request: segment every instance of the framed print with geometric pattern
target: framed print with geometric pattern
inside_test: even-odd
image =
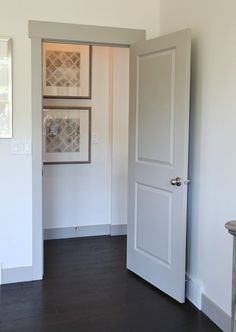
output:
[[[43,110],[43,160],[44,164],[64,164],[87,163],[91,162],[91,107],[45,107]]]
[[[91,99],[91,61],[92,47],[88,45],[84,45],[60,43],[46,42],[43,45],[43,96],[47,98],[70,98]]]

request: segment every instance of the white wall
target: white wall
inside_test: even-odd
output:
[[[110,73],[109,68],[110,58],[109,47],[96,47],[92,49],[92,100],[87,100],[61,101],[57,100],[43,101],[49,105],[57,105],[90,106],[92,107],[91,115],[92,119],[92,134],[97,136],[98,143],[91,146],[91,164],[61,165],[44,165],[43,190],[43,216],[44,228],[52,228],[104,224],[108,224],[110,219],[110,152],[109,111]]]
[[[39,1],[21,0],[23,1],[10,0],[4,1],[0,15],[0,35],[13,37],[13,48],[14,84],[13,89],[14,115],[14,139],[20,139],[28,141],[31,139],[31,80],[30,57],[30,41],[28,37],[28,20],[39,20],[72,23],[146,29],[149,37],[159,35],[159,0],[149,0],[145,2],[138,2],[134,0],[127,1],[123,0],[118,1],[104,0],[97,1],[93,0],[84,1],[80,0],[71,0],[63,1],[53,0],[49,1],[43,0]],[[31,157],[26,155],[11,155],[11,140],[0,140],[0,181],[1,185],[0,196],[0,259],[3,263],[3,268],[22,266],[30,266],[32,262],[32,207]]]
[[[203,0],[161,0],[161,34],[167,33],[188,27],[193,30],[192,113],[191,138],[191,210],[189,216],[190,229],[189,254],[191,258],[188,267],[191,277],[202,282],[204,293],[224,310],[230,313],[231,267],[232,239],[223,228],[226,220],[235,218],[235,178],[236,160],[233,143],[236,139],[235,122],[236,51],[235,44],[236,29],[235,22],[236,4],[234,0],[223,1]],[[158,0],[138,1],[89,0],[85,2],[81,0],[55,1],[9,0],[3,4],[4,10],[0,10],[0,35],[13,37],[14,92],[14,139],[31,140],[31,102],[30,41],[28,37],[28,20],[44,20],[71,23],[101,25],[146,29],[150,38],[159,35],[159,16],[160,12]],[[11,155],[11,140],[0,140],[0,181],[1,185],[0,198],[0,258],[4,268],[32,265],[32,229],[31,206],[32,202],[31,157],[27,155]]]
[[[92,55],[92,100],[66,100],[50,99],[44,100],[44,105],[87,106],[92,106],[92,137],[96,136],[91,148],[91,164],[63,165],[45,165],[43,181],[43,220],[45,229],[65,227],[111,224],[127,224],[127,201],[128,135],[129,73],[129,50],[125,48],[114,48],[93,46]]]
[[[129,106],[129,49],[114,48],[112,54],[113,52],[113,91],[112,102],[113,106],[112,115],[112,176],[112,189],[111,196],[112,194],[111,211],[111,223],[114,225],[123,224],[127,224],[127,198],[128,176],[128,128]]]
[[[231,290],[231,275],[232,239],[223,227],[225,222],[236,217],[236,192],[235,188],[236,180],[236,155],[235,151],[236,133],[235,127],[236,119],[236,99],[235,95],[236,83],[236,27],[235,20],[236,4],[234,0],[223,1],[201,0],[161,0],[161,21],[160,32],[164,34],[185,28],[191,28],[193,37],[192,52],[191,120],[190,135],[191,140],[190,149],[190,176],[191,180],[189,222],[188,267],[189,273],[192,279],[202,284],[203,293],[226,312],[230,314]]]

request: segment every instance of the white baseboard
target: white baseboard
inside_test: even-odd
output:
[[[44,240],[61,239],[71,238],[84,237],[92,236],[113,235],[111,236],[120,235],[126,235],[127,233],[127,225],[122,224],[120,225],[115,225],[106,224],[102,225],[85,226],[75,227],[66,227],[60,228],[44,229]]]
[[[231,317],[226,313],[218,306],[212,301],[204,294],[202,294],[202,312],[212,320],[222,331],[226,332],[230,332],[231,330]]]
[[[188,276],[187,278],[186,287],[186,298],[191,302],[219,327],[222,331],[226,332],[230,332],[231,330],[231,317],[227,314],[218,306],[206,296],[203,292],[203,288],[201,282]]]
[[[44,229],[44,240],[61,239],[71,238],[84,237],[93,236],[110,235],[110,226],[109,224],[105,224],[103,225],[90,226],[70,227],[56,228],[48,229]]]
[[[32,266],[27,266],[23,267],[11,268],[2,269],[2,284],[6,284],[20,282],[32,281]]]

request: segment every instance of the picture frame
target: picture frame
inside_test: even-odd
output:
[[[91,45],[71,44],[66,43],[44,42],[43,45],[43,94],[44,98],[91,99],[91,93],[92,47]]]
[[[13,138],[12,121],[12,39],[9,37],[0,37],[0,138]]]
[[[43,164],[68,164],[91,163],[91,107],[56,107],[43,107]]]

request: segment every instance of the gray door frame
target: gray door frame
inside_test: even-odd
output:
[[[108,27],[72,24],[35,21],[29,21],[28,29],[31,40],[31,80],[32,112],[32,280],[39,280],[43,278],[43,235],[42,212],[42,41],[47,40],[65,42],[107,45],[114,46],[128,47],[134,43],[146,38],[146,34],[145,30],[132,29]]]

